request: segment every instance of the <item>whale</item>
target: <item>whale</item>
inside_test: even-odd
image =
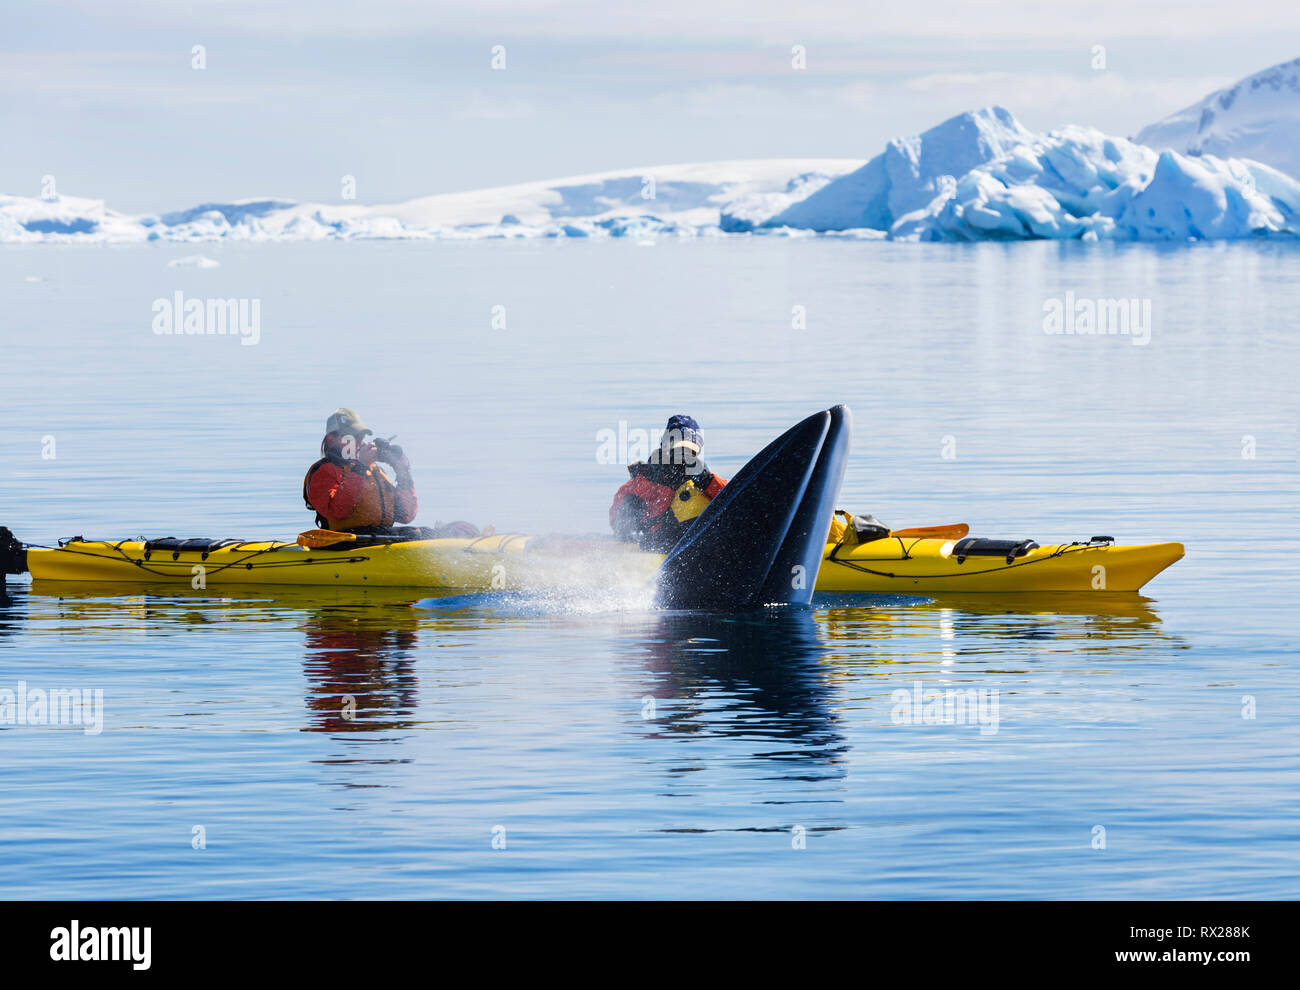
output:
[[[768,606],[807,605],[811,600],[844,473],[850,445],[852,416],[847,407],[838,405],[805,418],[775,439],[743,466],[670,551],[655,574],[655,605],[664,610],[744,611]]]

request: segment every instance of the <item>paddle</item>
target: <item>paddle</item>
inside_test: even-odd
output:
[[[298,545],[311,549],[319,549],[347,542],[353,542],[357,540],[356,534],[322,529],[312,529],[299,534],[296,541]]]
[[[890,531],[890,537],[941,539],[959,539],[965,537],[969,532],[969,524],[949,524],[925,527],[915,527]]]

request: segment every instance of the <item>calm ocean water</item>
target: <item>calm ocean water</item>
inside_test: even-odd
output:
[[[739,617],[653,613],[626,591],[454,596],[417,611],[409,594],[205,592],[11,583],[0,609],[0,688],[103,690],[103,729],[0,724],[0,897],[483,897],[1290,898],[1300,893],[1300,688],[1295,665],[1298,249],[1292,246],[918,245],[771,239],[712,242],[223,245],[0,249],[1,411],[0,523],[36,544],[71,535],[289,537],[312,524],[298,491],[330,410],[348,404],[411,455],[425,523],[458,518],[529,532],[599,533],[624,468],[602,455],[598,435],[656,435],[670,412],[690,411],[704,424],[708,462],[726,476],[796,418],[839,401],[855,411],[854,452],[840,502],[897,526],[966,521],[979,536],[1186,542],[1188,556],[1134,597],[823,598],[810,610]],[[183,294],[260,300],[260,340],[154,335],[152,305]],[[1151,300],[1150,338],[1045,334],[1044,306],[1072,298]],[[894,691],[988,691],[997,717],[982,724],[904,724]],[[199,252],[221,262],[216,268],[171,268],[167,261]]]

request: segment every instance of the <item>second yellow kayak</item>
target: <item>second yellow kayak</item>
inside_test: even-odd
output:
[[[818,591],[899,593],[1028,592],[1134,592],[1184,555],[1184,545],[1178,542],[1119,547],[1108,542],[1097,542],[1024,546],[1010,541],[948,540],[892,536],[858,545],[828,547],[816,583]]]

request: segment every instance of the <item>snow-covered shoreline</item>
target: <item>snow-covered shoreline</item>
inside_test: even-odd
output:
[[[1300,236],[1300,181],[1253,159],[1160,150],[1088,127],[1069,126],[1045,133],[1032,133],[1000,106],[957,115],[918,135],[894,139],[871,160],[791,159],[702,163],[624,170],[461,193],[441,194],[390,205],[299,203],[269,198],[210,204],[158,215],[128,215],[111,210],[101,201],[61,196],[44,199],[0,195],[0,243],[86,243],[554,238],[620,238],[806,235],[933,241],[1060,239],[1176,242]]]
[[[721,210],[746,202],[757,204],[762,219],[859,166],[862,160],[819,159],[797,160],[780,159],[648,167],[458,193],[441,194],[389,205],[298,203],[266,198],[207,204],[166,214],[134,216],[113,211],[102,201],[62,196],[48,200],[0,195],[0,242],[128,243],[132,242],[289,241],[384,239],[465,239],[551,237],[696,236],[718,233]]]

